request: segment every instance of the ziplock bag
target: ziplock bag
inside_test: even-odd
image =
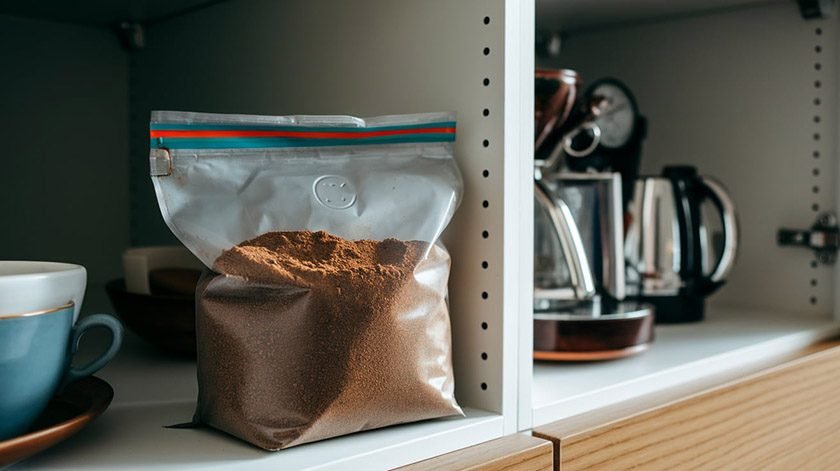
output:
[[[363,119],[344,116],[297,116],[281,117],[172,112],[152,112],[150,169],[161,212],[172,232],[208,267],[196,291],[199,398],[194,422],[207,424],[264,448],[272,450],[377,427],[463,413],[455,401],[447,295],[450,257],[438,240],[461,200],[462,180],[453,157],[455,122],[452,114],[420,114]]]

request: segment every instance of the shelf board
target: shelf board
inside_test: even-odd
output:
[[[127,334],[124,347],[117,358],[97,375],[110,383],[115,391],[115,398],[110,408],[78,436],[21,464],[14,469],[100,469],[104,470],[197,469],[205,468],[247,470],[272,469],[389,469],[426,459],[501,437],[503,433],[503,417],[495,413],[466,408],[466,417],[438,419],[368,431],[273,452],[266,452],[240,440],[210,429],[165,429],[166,426],[190,421],[194,411],[196,394],[195,365],[192,361],[167,357],[155,351],[131,334]],[[83,341],[82,360],[96,351],[103,339],[97,337]]]
[[[534,427],[571,417],[649,394],[682,387],[693,384],[696,390],[704,389],[752,372],[782,361],[804,347],[837,334],[840,328],[836,322],[826,317],[796,315],[795,313],[773,313],[746,310],[710,308],[704,323],[657,326],[656,341],[649,351],[635,357],[609,362],[568,364],[538,362],[534,363],[532,398]]]
[[[482,411],[468,410],[465,418],[434,420],[365,432],[273,452],[266,452],[225,434],[208,429],[187,430],[162,428],[165,426],[188,421],[194,410],[194,402],[183,402],[113,407],[77,437],[22,464],[20,469],[151,470],[155,469],[168,470],[205,468],[246,470],[277,469],[388,469],[418,461],[497,438],[502,435],[502,417]]]
[[[573,33],[631,23],[635,23],[730,10],[764,4],[779,3],[783,0],[613,0],[536,0],[536,26],[538,32],[552,32]]]

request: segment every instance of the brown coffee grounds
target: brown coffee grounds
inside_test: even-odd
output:
[[[214,263],[215,274],[203,277],[199,285],[197,326],[199,385],[197,419],[267,449],[279,449],[326,438],[389,425],[463,413],[454,399],[450,331],[446,295],[449,267],[449,254],[441,247],[423,242],[391,239],[349,241],[324,232],[270,232],[225,251]]]

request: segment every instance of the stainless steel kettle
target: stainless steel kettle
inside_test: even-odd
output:
[[[738,246],[738,223],[732,199],[720,183],[709,177],[699,175],[693,166],[671,166],[665,168],[661,177],[644,177],[636,180],[629,210],[625,241],[627,294],[656,306],[656,322],[665,323],[698,321],[704,317],[704,299],[724,284],[735,262]],[[720,214],[723,237],[721,253],[717,260],[710,264],[712,249],[706,225],[701,216],[701,204],[706,201],[711,202]]]

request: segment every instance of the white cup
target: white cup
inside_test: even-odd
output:
[[[86,271],[83,266],[67,263],[32,261],[0,261],[0,316],[14,314],[19,314],[50,309],[70,303],[74,303],[73,323],[77,321],[84,297],[86,282]]]

